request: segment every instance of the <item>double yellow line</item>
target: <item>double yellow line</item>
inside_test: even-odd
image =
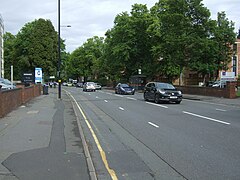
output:
[[[71,97],[74,101],[82,115],[93,137],[99,151],[103,162],[109,174],[113,180],[118,180],[118,179],[114,170],[110,168],[106,157],[106,154],[102,148],[100,143],[94,131],[85,114],[82,109],[77,102],[73,96],[68,92],[67,92]]]

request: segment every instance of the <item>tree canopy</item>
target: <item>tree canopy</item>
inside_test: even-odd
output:
[[[21,79],[22,73],[25,72],[34,72],[35,67],[41,67],[46,78],[47,77],[52,75],[56,75],[57,64],[58,58],[57,60],[58,46],[58,36],[50,20],[39,19],[32,22],[27,23],[18,33],[16,36],[12,35],[9,33],[5,33],[5,43],[4,47],[5,53],[5,69],[9,69],[10,64],[14,65],[14,79]],[[64,51],[65,47],[62,40],[62,48]],[[9,76],[9,72],[6,70],[7,76]]]
[[[210,12],[204,5],[201,0],[159,0],[154,6],[148,9],[146,5],[140,4],[134,4],[131,9],[130,13],[126,12],[119,13],[115,18],[113,27],[105,32],[105,38],[96,36],[88,39],[85,43],[70,54],[65,52],[64,40],[61,40],[62,66],[62,75],[64,79],[72,78],[77,79],[84,77],[84,81],[88,80],[107,79],[112,82],[121,81],[128,81],[132,75],[138,75],[138,68],[150,79],[156,79],[162,77],[171,82],[179,77],[181,85],[183,72],[186,70],[190,70],[194,71],[203,77],[208,76],[217,78],[219,71],[228,69],[232,54],[232,46],[236,38],[236,33],[234,33],[234,23],[228,20],[225,12],[219,12],[216,20],[212,20]],[[6,33],[4,37],[5,39],[5,65],[18,64],[15,70],[15,74],[19,78],[22,72],[33,70],[36,67],[42,67],[45,75],[56,75],[57,63],[57,33],[49,20],[40,19],[26,24],[19,32],[16,36]],[[8,68],[5,67],[7,75],[9,73]]]
[[[209,75],[217,77],[219,70],[226,70],[231,59],[231,47],[237,35],[234,32],[233,23],[227,19],[224,12],[218,13],[218,19],[212,21],[210,11],[203,5],[202,0],[162,0],[158,2],[149,10],[146,5],[140,4],[134,4],[130,13],[126,12],[122,12],[115,17],[114,26],[105,33],[106,37],[102,44],[103,49],[102,58],[98,58],[102,69],[107,77],[112,81],[128,81],[129,77],[137,74],[139,68],[150,79],[154,79],[160,77],[166,77],[170,83],[173,79],[180,78],[180,85],[182,75],[185,69],[192,70],[203,76]],[[95,64],[93,64],[91,58],[87,58],[85,44],[77,50],[79,57],[84,56],[79,63],[87,65],[92,68],[84,67],[85,71],[93,75],[95,70],[100,68]],[[87,41],[88,49],[91,44]]]

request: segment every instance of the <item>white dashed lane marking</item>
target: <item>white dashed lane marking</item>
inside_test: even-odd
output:
[[[151,122],[148,122],[149,125],[150,123],[150,125],[155,127],[158,128],[159,128],[159,126]]]
[[[166,106],[162,105],[148,102],[145,103],[148,104],[160,107],[165,108],[169,108]]]
[[[118,108],[123,111],[124,111],[124,108],[120,107]]]
[[[189,112],[183,111],[184,114],[186,114],[201,118],[216,122],[228,125],[230,125],[230,123],[223,121],[208,117],[196,114]]]
[[[127,97],[127,99],[134,100],[138,100],[136,99],[131,97]]]
[[[226,110],[222,109],[216,109],[216,111],[226,112]]]

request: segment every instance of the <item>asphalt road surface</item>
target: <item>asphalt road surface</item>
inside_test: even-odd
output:
[[[117,95],[112,91],[102,90],[94,92],[83,92],[81,88],[68,87],[64,89],[71,95],[73,99],[78,105],[79,113],[81,117],[81,122],[97,173],[98,179],[134,179],[138,180],[142,179],[146,180],[151,179],[184,179],[225,180],[227,179],[236,180],[240,178],[240,145],[239,141],[240,137],[240,113],[239,108],[231,106],[227,106],[211,103],[188,100],[184,100],[179,104],[156,104],[152,102],[147,102],[143,100],[143,94],[137,93],[134,95]]]

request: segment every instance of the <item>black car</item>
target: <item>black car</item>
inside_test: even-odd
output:
[[[149,101],[154,101],[155,103],[166,102],[174,102],[178,104],[180,104],[182,100],[182,95],[181,91],[177,90],[172,84],[159,82],[150,82],[146,84],[144,90],[144,100]]]
[[[129,94],[134,95],[135,91],[135,89],[127,84],[124,84],[118,83],[116,87],[115,88],[115,93],[118,94]]]

